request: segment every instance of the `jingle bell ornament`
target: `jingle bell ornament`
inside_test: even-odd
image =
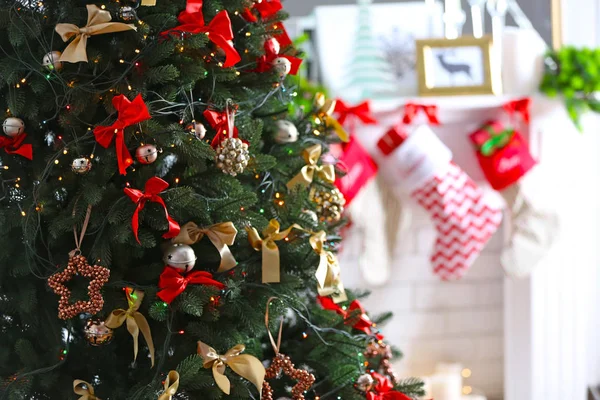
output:
[[[223,172],[232,176],[236,176],[238,174],[243,173],[248,164],[250,156],[249,157],[248,144],[237,138],[226,138],[216,150],[216,166]]]
[[[355,386],[359,391],[366,392],[370,391],[373,386],[374,382],[374,381],[373,377],[369,374],[362,374],[356,381]]]
[[[292,122],[285,120],[279,120],[276,122],[277,130],[274,137],[275,142],[279,144],[284,144],[296,142],[298,138],[299,133],[296,127]]]
[[[180,270],[184,272],[190,272],[194,268],[196,260],[197,259],[194,250],[190,246],[183,244],[171,244],[166,250],[164,254],[163,261],[170,267]]]
[[[3,130],[6,135],[10,137],[16,137],[24,132],[25,124],[20,118],[10,117],[5,119],[3,123]]]
[[[62,69],[63,63],[59,61],[62,54],[60,51],[52,51],[43,56],[42,64],[47,70],[52,71],[58,71]]]
[[[198,140],[203,140],[206,135],[206,131],[207,133],[206,127],[201,123],[194,121],[191,122],[191,123],[186,126],[186,131],[190,134],[194,135]]]
[[[276,57],[272,62],[273,69],[278,75],[280,79],[284,79],[290,72],[292,67],[292,65],[291,61],[284,57]]]
[[[73,160],[72,165],[72,171],[78,174],[84,174],[90,171],[92,167],[92,165],[91,160],[85,157],[81,157]]]
[[[124,6],[119,9],[119,18],[123,21],[128,22],[133,21],[137,19],[137,15],[134,8],[129,6]]]
[[[93,346],[98,346],[109,343],[112,339],[113,335],[113,330],[105,326],[105,322],[103,321],[93,319],[89,319],[84,327],[84,331],[85,337],[89,344]]]
[[[158,155],[158,151],[156,146],[151,144],[147,144],[139,147],[136,150],[136,157],[137,161],[141,163],[146,165],[154,163],[157,159]]]
[[[342,215],[346,201],[342,193],[336,188],[331,189],[323,188],[313,188],[310,193],[310,200],[317,204],[316,211],[320,221],[331,223],[339,221]]]

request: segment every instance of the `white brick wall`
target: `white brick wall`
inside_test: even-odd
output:
[[[368,289],[372,290],[372,294],[364,303],[369,312],[375,314],[393,310],[395,318],[382,329],[386,339],[404,352],[404,358],[395,365],[399,373],[408,376],[420,376],[432,374],[436,362],[444,361],[459,362],[472,370],[472,376],[465,380],[465,384],[481,391],[491,400],[501,400],[503,389],[503,274],[498,257],[502,246],[502,232],[496,234],[465,278],[457,282],[441,282],[431,271],[429,255],[435,236],[435,231],[426,213],[418,205],[410,203],[412,218],[409,229],[399,237],[395,248],[390,279],[383,287],[369,287],[362,276],[356,261],[363,250],[360,245],[363,238],[352,236],[352,230],[340,257],[344,282],[347,287]]]

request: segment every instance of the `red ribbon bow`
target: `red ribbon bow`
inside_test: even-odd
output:
[[[180,233],[180,225],[169,216],[165,201],[158,195],[170,186],[168,183],[160,178],[156,177],[152,177],[145,183],[145,191],[143,192],[137,189],[129,188],[124,189],[125,193],[137,206],[132,218],[132,229],[137,242],[141,244],[138,237],[139,217],[139,212],[143,210],[147,201],[154,202],[160,204],[164,209],[169,228],[167,232],[163,234],[163,238],[167,239],[175,237]]]
[[[186,274],[185,276],[181,275],[177,269],[170,267],[166,267],[161,274],[159,280],[159,288],[161,289],[156,295],[165,302],[170,304],[177,296],[184,292],[188,284],[199,284],[217,287],[219,289],[223,289],[226,287],[222,283],[212,279],[212,274],[205,271],[196,271]]]
[[[264,44],[265,53],[266,54],[258,58],[256,72],[263,72],[271,70],[273,66],[273,61],[277,58],[285,58],[291,62],[291,68],[289,74],[292,75],[296,75],[301,65],[303,60],[297,57],[291,56],[290,55],[278,54],[281,47],[279,41],[273,37],[273,38],[266,40]]]
[[[258,22],[258,18],[253,11],[256,10],[260,16],[262,20],[267,20],[276,15],[283,7],[280,0],[264,0],[253,3],[255,4],[251,7],[246,9],[242,14],[243,18],[252,23]],[[292,41],[287,32],[282,22],[276,22],[271,25],[271,29],[282,31],[277,35],[274,36],[284,48],[292,45]]]
[[[405,111],[403,119],[404,124],[410,124],[413,120],[420,110],[424,112],[427,117],[429,122],[433,125],[440,125],[437,115],[438,106],[434,105],[424,105],[410,102],[405,104]]]
[[[507,103],[502,107],[508,114],[512,116],[519,113],[522,115],[525,122],[528,123],[530,122],[530,110],[531,98],[524,98],[519,100],[515,100]]]
[[[113,96],[112,103],[118,114],[117,120],[111,126],[97,126],[94,130],[94,134],[97,142],[105,148],[109,147],[114,137],[116,137],[115,142],[119,171],[121,175],[126,175],[126,169],[134,162],[125,142],[124,133],[124,128],[151,118],[147,108],[141,96],[139,94],[131,101],[123,95]]]
[[[412,400],[411,398],[404,394],[400,392],[392,390],[393,389],[393,385],[389,378],[382,375],[376,372],[372,372],[371,375],[375,380],[376,384],[373,391],[366,392],[366,400]]]
[[[0,136],[0,148],[4,148],[7,154],[16,154],[24,157],[32,161],[33,156],[32,149],[32,145],[23,143],[27,136],[24,132],[14,137]]]
[[[351,117],[357,118],[365,124],[374,124],[378,122],[372,115],[370,109],[370,103],[368,100],[361,103],[355,106],[348,106],[342,99],[337,99],[334,111],[339,114],[338,118],[338,122],[343,125],[348,118]]]
[[[318,301],[324,309],[334,311],[345,319],[344,323],[351,326],[355,329],[362,331],[368,335],[372,335],[372,329],[373,323],[368,316],[359,301],[357,300],[352,301],[347,311],[342,308],[331,299],[330,297],[318,296]],[[377,334],[376,336],[379,340],[383,339],[383,336]]]
[[[215,129],[216,133],[210,145],[214,148],[218,147],[224,139],[229,138],[238,138],[238,128],[233,126],[231,118],[227,112],[220,112],[206,109],[203,114],[205,118],[213,129]]]
[[[184,32],[193,34],[206,33],[211,41],[225,52],[226,57],[224,67],[231,67],[238,63],[241,59],[239,54],[232,44],[232,41],[234,37],[229,16],[226,10],[219,11],[207,26],[204,20],[202,9],[202,0],[196,0],[187,2],[186,10],[181,12],[178,17],[179,25],[171,29],[160,33],[163,37],[175,32]]]

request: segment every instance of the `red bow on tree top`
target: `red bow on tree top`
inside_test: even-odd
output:
[[[137,189],[129,188],[124,189],[125,193],[137,206],[132,218],[132,229],[137,242],[140,243],[138,236],[139,218],[139,212],[143,210],[147,201],[154,202],[160,204],[164,209],[168,223],[169,230],[163,235],[163,238],[167,239],[175,237],[180,233],[180,225],[169,216],[165,201],[158,195],[163,191],[169,187],[168,183],[160,178],[156,177],[152,177],[145,183],[145,191],[143,192]]]
[[[0,148],[4,148],[7,154],[16,154],[24,157],[32,161],[33,156],[32,149],[32,145],[23,143],[27,136],[24,132],[14,137],[0,136]]]
[[[197,271],[186,274],[185,276],[181,275],[177,269],[170,267],[166,267],[160,276],[159,281],[159,288],[161,289],[156,295],[165,302],[170,304],[175,298],[185,290],[188,284],[198,284],[217,287],[219,289],[224,289],[225,287],[222,283],[212,279],[212,274],[205,271]]]
[[[270,38],[264,42],[265,55],[258,58],[256,72],[263,72],[271,70],[273,67],[273,61],[278,58],[285,58],[291,62],[291,68],[289,74],[292,75],[296,75],[303,60],[297,57],[291,56],[289,55],[279,54],[281,47],[279,41],[275,38]]]
[[[531,98],[524,98],[519,100],[515,100],[505,104],[503,108],[508,114],[512,116],[512,115],[520,113],[522,115],[525,122],[528,123],[530,122],[530,110]]]
[[[162,37],[173,33],[180,32],[193,34],[206,33],[210,40],[224,51],[226,56],[224,67],[231,67],[238,63],[241,59],[239,54],[232,44],[233,36],[230,18],[226,10],[220,11],[207,26],[204,20],[202,9],[202,1],[188,1],[186,10],[181,12],[178,17],[179,25],[161,33]],[[194,12],[190,12],[190,10],[198,10]]]
[[[437,115],[437,111],[438,109],[436,105],[427,105],[417,104],[410,102],[405,104],[405,111],[403,121],[406,124],[410,124],[418,113],[419,111],[423,111],[428,119],[429,123],[433,125],[440,125]]]
[[[346,325],[350,325],[355,329],[362,331],[368,335],[372,335],[373,333],[371,329],[374,325],[366,313],[358,300],[353,300],[347,310],[345,310],[341,307],[333,302],[331,298],[322,296],[318,296],[318,301],[324,309],[335,311],[338,314],[344,318],[344,322]],[[377,339],[383,339],[383,335],[376,334]]]
[[[374,124],[378,122],[372,115],[370,109],[370,103],[368,100],[361,103],[355,106],[350,106],[346,104],[343,100],[337,98],[335,107],[334,112],[338,114],[338,122],[343,125],[349,117],[357,118],[365,124]]]
[[[126,169],[134,162],[125,142],[124,133],[124,128],[151,118],[147,108],[141,96],[137,95],[133,101],[129,101],[124,95],[119,95],[112,98],[112,103],[118,114],[117,120],[111,126],[97,126],[94,130],[94,134],[97,142],[105,148],[109,147],[114,137],[116,137],[115,142],[119,171],[121,175],[126,175]]]
[[[226,138],[238,138],[238,128],[234,126],[231,116],[226,111],[222,112],[206,109],[203,114],[205,118],[216,133],[210,145],[214,148],[218,147]]]
[[[390,380],[390,379],[376,372],[372,372],[371,375],[375,380],[376,384],[373,391],[366,392],[366,400],[412,400],[411,398],[404,394],[400,392],[392,390],[393,389],[393,385]]]

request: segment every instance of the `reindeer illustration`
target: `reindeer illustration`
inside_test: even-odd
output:
[[[445,54],[438,54],[437,57],[441,65],[450,75],[451,80],[454,82],[454,75],[463,72],[472,80],[473,78],[471,74],[471,67],[469,64],[459,63],[460,64],[449,63],[445,58]]]

